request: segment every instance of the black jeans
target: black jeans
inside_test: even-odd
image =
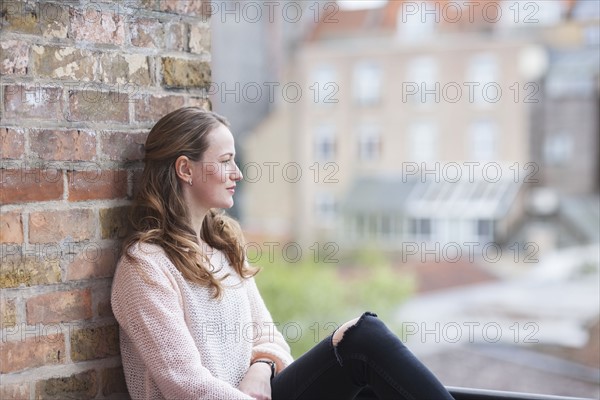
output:
[[[361,316],[356,324],[347,329],[338,345],[333,347],[331,334],[272,379],[272,400],[316,400],[387,399],[424,400],[449,400],[453,398],[436,378],[408,349],[400,340],[375,314],[367,312]]]

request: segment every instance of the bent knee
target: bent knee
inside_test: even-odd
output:
[[[358,333],[352,335],[357,335],[360,337],[366,334],[369,337],[375,337],[388,334],[389,330],[385,324],[378,318],[376,314],[370,312],[366,312],[361,317],[355,318],[343,324],[336,330],[332,336],[332,345],[337,346],[344,337],[348,330],[356,328]]]
[[[360,318],[358,317],[346,322],[339,327],[334,333],[332,337],[332,345],[337,346],[338,344],[342,339],[346,331],[352,326],[356,325],[356,324]]]

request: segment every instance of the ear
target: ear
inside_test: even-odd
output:
[[[192,171],[192,167],[191,162],[187,156],[182,155],[177,158],[175,162],[175,170],[178,178],[184,180],[182,181],[187,182],[191,179]]]

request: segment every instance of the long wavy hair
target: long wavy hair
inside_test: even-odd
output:
[[[182,155],[194,161],[201,160],[209,145],[208,134],[221,125],[229,126],[228,120],[218,114],[195,107],[184,107],[166,115],[159,120],[150,131],[145,144],[145,164],[140,184],[130,215],[130,227],[131,231],[123,245],[125,256],[132,257],[127,250],[136,243],[150,243],[160,245],[167,255],[186,280],[208,287],[213,290],[213,297],[219,297],[223,291],[221,281],[212,275],[208,257],[202,252],[197,234],[192,226],[189,211],[183,197],[182,182],[177,176],[175,168],[175,160]],[[210,209],[202,222],[200,238],[213,248],[223,251],[236,272],[244,279],[256,275],[257,269],[250,267],[245,261],[243,234],[238,223],[219,209]]]

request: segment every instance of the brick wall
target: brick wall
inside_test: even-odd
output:
[[[0,52],[0,142],[1,146],[0,275],[0,320],[2,331],[0,358],[0,399],[126,398],[118,342],[118,329],[110,307],[110,287],[120,243],[125,231],[125,216],[142,166],[143,144],[149,127],[166,112],[187,105],[209,106],[205,95],[210,79],[210,35],[207,15],[209,7],[200,0],[54,1],[2,1]]]

